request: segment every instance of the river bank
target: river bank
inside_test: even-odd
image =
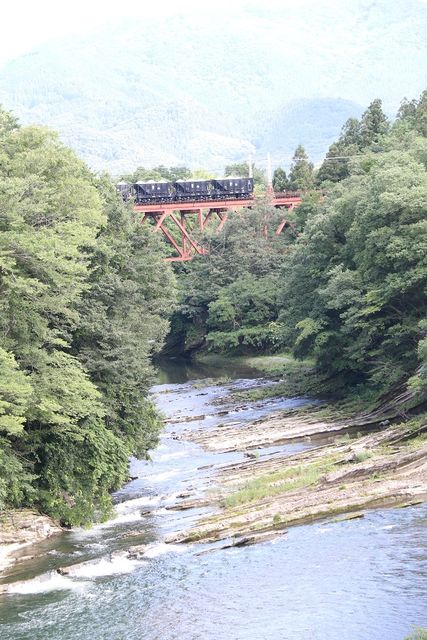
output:
[[[2,513],[0,519],[0,573],[8,567],[18,561],[22,561],[34,558],[39,552],[35,545],[55,535],[61,534],[64,530],[53,519],[36,511],[28,509],[16,509]],[[29,552],[25,554],[25,548],[29,548]]]

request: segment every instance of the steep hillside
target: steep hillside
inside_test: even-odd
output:
[[[17,113],[23,122],[45,123],[59,130],[64,140],[73,147],[94,167],[120,172],[140,164],[179,163],[221,169],[225,162],[242,159],[257,146],[263,152],[272,145],[275,157],[287,159],[298,141],[307,142],[316,161],[336,135],[345,117],[356,115],[375,97],[383,96],[386,110],[394,112],[402,95],[417,96],[425,86],[427,50],[427,5],[419,1],[355,0],[346,4],[333,0],[316,7],[306,1],[281,5],[269,0],[259,8],[250,3],[243,9],[207,10],[183,16],[176,12],[165,19],[125,19],[88,36],[50,43],[0,69],[0,102]]]

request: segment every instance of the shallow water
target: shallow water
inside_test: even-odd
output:
[[[203,510],[177,512],[167,510],[178,494],[196,490],[202,494],[212,478],[212,464],[243,459],[241,453],[215,454],[205,452],[196,445],[171,438],[171,433],[190,427],[210,428],[216,424],[248,420],[278,408],[303,403],[308,399],[288,399],[246,407],[236,415],[218,416],[219,407],[211,402],[231,389],[248,386],[254,382],[244,378],[224,385],[194,386],[185,380],[203,374],[186,369],[180,381],[175,370],[172,382],[166,379],[153,390],[156,401],[165,414],[182,420],[168,425],[151,463],[133,460],[131,473],[139,477],[116,494],[116,518],[90,530],[77,530],[43,543],[47,554],[41,559],[24,563],[11,572],[11,592],[0,598],[1,640],[101,640],[284,640],[402,640],[414,624],[427,627],[427,505],[404,509],[372,511],[360,520],[295,527],[279,540],[247,548],[238,548],[198,556],[199,546],[164,545],[165,534],[190,526]],[[115,553],[139,543],[150,544],[148,554],[142,561],[131,560]],[[54,569],[92,558],[96,563],[76,568],[69,577],[57,574]],[[308,446],[303,443],[280,448],[291,453]],[[182,421],[185,416],[206,416],[190,422]]]
[[[218,358],[217,363],[213,360],[208,362],[192,360],[187,358],[179,357],[174,358],[165,358],[157,360],[157,368],[158,372],[157,376],[158,384],[167,384],[184,383],[189,381],[205,379],[226,378],[234,379],[239,378],[253,378],[259,376],[259,371],[248,365],[224,358]]]

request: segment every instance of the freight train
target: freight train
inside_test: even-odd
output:
[[[160,181],[140,181],[135,183],[119,182],[116,186],[118,192],[126,201],[132,199],[135,204],[175,203],[197,201],[210,201],[253,198],[253,178],[230,177],[219,179],[191,180],[178,180],[174,182]]]

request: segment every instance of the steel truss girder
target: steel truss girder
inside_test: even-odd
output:
[[[250,208],[254,203],[254,199],[246,200],[222,201],[208,203],[204,202],[198,202],[183,203],[179,206],[175,204],[149,205],[135,205],[134,210],[143,214],[142,223],[152,220],[155,232],[162,232],[177,254],[164,259],[168,261],[189,261],[197,254],[201,255],[206,253],[206,249],[200,245],[192,236],[192,229],[196,226],[200,231],[204,231],[215,216],[219,219],[215,232],[219,233],[223,228],[228,218],[230,211],[237,211],[243,208]],[[291,210],[301,202],[301,195],[295,193],[288,197],[284,194],[279,194],[271,198],[271,204],[279,209]],[[285,219],[280,222],[275,233],[279,235],[287,225],[296,232],[294,223]],[[193,218],[195,223],[189,226],[187,220]],[[176,229],[175,235],[170,231]],[[170,229],[165,225],[169,223]],[[266,234],[266,229],[262,232]]]

